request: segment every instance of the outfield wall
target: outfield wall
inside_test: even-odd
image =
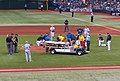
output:
[[[30,9],[38,9],[38,0],[0,0],[0,9],[24,9],[24,5],[27,4],[29,10]]]
[[[4,10],[7,9],[7,10],[10,9],[24,9],[25,5],[26,4],[27,4],[27,8],[30,9],[41,9],[41,6],[40,8],[41,4],[45,7],[42,8],[45,10],[50,9],[54,9],[53,1],[52,0],[46,1],[48,0],[0,0],[0,9]]]

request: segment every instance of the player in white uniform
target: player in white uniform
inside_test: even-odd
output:
[[[86,26],[85,25],[84,32],[84,37],[87,37],[85,36],[90,35],[90,29]]]
[[[87,35],[90,35],[90,30],[87,25],[86,27],[85,25],[84,31],[84,35],[86,42],[85,40],[85,45],[87,48],[87,40],[86,39]]]
[[[26,43],[24,46],[25,54],[26,58],[26,62],[31,62],[32,61],[31,56],[30,47],[31,47],[29,43],[28,42],[27,40]]]
[[[56,28],[52,25],[51,24],[50,31],[51,40],[54,40],[55,29]]]

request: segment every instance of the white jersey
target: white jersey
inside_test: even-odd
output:
[[[55,27],[51,26],[53,27],[50,27],[50,32],[54,32],[55,31]]]
[[[25,51],[30,51],[30,44],[25,44],[24,47]]]
[[[89,28],[85,28],[84,31],[84,32],[85,37],[88,33],[89,36],[90,32],[90,29]]]
[[[53,27],[50,27],[50,34],[53,38],[54,37],[55,27],[51,26]]]

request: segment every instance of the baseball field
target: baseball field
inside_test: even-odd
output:
[[[55,80],[62,81],[79,81],[77,80],[84,81],[120,81],[119,74],[120,76],[120,46],[119,48],[120,42],[120,17],[118,16],[113,16],[106,14],[99,13],[95,13],[94,20],[93,24],[90,21],[90,16],[89,14],[81,13],[75,13],[75,17],[71,17],[71,13],[67,12],[63,12],[62,15],[55,11],[45,11],[41,12],[38,10],[31,10],[27,11],[21,10],[1,10],[0,13],[0,61],[1,59],[0,66],[0,77],[1,77],[0,81],[16,81],[14,80],[21,81],[28,81],[26,80],[33,81],[57,81]],[[75,34],[77,34],[76,30],[80,27],[84,29],[85,25],[89,26],[89,27],[91,31],[91,52],[88,54],[84,54],[86,55],[79,56],[75,54],[57,54],[53,55],[49,54],[46,54],[43,47],[37,47],[36,45],[36,41],[37,37],[41,34],[49,33],[49,29],[51,25],[54,25],[55,29],[55,35],[57,36],[62,33],[65,37],[64,26],[64,19],[68,19],[69,23],[70,31]],[[6,40],[5,42],[6,36],[6,35],[11,33],[16,33],[20,36],[18,36],[19,40],[19,49],[17,54],[14,54],[9,56],[7,53]],[[106,39],[106,33],[110,33],[112,35],[111,50],[112,51],[108,51],[106,47],[98,47],[98,39],[97,41],[98,34],[102,34],[104,38],[105,41]],[[25,62],[25,56],[22,47],[25,43],[25,41],[29,41],[32,45],[31,50],[32,58],[33,62]],[[9,78],[4,78],[7,77]]]

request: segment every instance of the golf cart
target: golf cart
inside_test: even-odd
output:
[[[69,42],[62,42],[48,41],[44,42],[46,43],[45,46],[46,49],[50,49],[49,50],[51,54],[62,53],[73,53],[79,55],[81,55],[87,53],[84,48],[85,47],[80,46],[76,49],[75,50],[73,46],[69,46]]]

